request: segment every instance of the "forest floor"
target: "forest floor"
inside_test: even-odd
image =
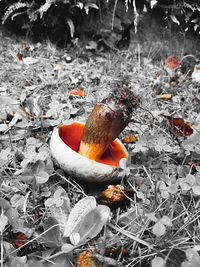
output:
[[[179,44],[178,49],[173,52],[166,48],[171,46],[170,41],[131,45],[129,49],[115,52],[90,51],[79,45],[69,49],[59,49],[49,42],[42,44],[8,36],[5,32],[0,32],[0,150],[0,195],[1,217],[0,221],[1,241],[1,266],[20,266],[24,267],[37,266],[79,266],[138,266],[167,267],[171,266],[194,267],[200,266],[200,227],[200,111],[200,99],[199,72],[193,73],[199,51],[188,51],[183,54],[183,47]],[[53,163],[49,146],[52,130],[62,124],[71,121],[86,121],[95,104],[119,86],[129,86],[140,98],[140,103],[132,117],[132,121],[119,136],[129,154],[126,169],[126,176],[116,185],[103,184],[90,186],[75,179],[66,174]],[[66,236],[66,224],[72,228],[74,238]],[[102,198],[102,193],[107,189],[112,197]],[[99,203],[110,207],[101,211],[97,209]],[[88,225],[92,229],[87,229],[88,233],[84,237],[84,232]],[[105,215],[105,211],[109,211],[109,216]],[[88,202],[94,203],[87,207]]]

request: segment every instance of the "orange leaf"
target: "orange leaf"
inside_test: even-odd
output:
[[[124,208],[130,203],[129,198],[127,198],[127,196],[130,197],[134,194],[134,191],[130,190],[123,190],[117,185],[109,185],[107,189],[102,192],[102,196],[100,196],[97,200],[98,203],[101,204],[109,206],[111,208],[115,208],[119,207]]]
[[[84,91],[77,88],[72,90],[71,89],[70,94],[75,95],[79,95],[86,96],[85,92]]]
[[[25,244],[26,244],[28,240],[25,234],[21,233],[18,233],[14,234],[14,240],[11,242],[14,244],[18,247],[20,247]]]
[[[192,167],[196,167],[197,165],[197,164],[192,162],[188,162],[188,164]]]
[[[123,255],[121,256],[127,256],[129,253],[128,249],[124,249],[119,247],[120,248],[107,248],[105,252],[105,255],[108,256],[117,256],[121,254]]]
[[[190,125],[181,118],[175,118],[168,116],[167,117],[167,118],[169,122],[173,129],[174,133],[184,137],[189,136],[192,134],[193,134],[193,129],[191,128],[192,124]]]
[[[175,68],[180,65],[180,60],[175,57],[176,56],[170,56],[166,59],[166,63],[168,67],[173,69],[174,68]]]
[[[19,60],[22,61],[23,59],[23,54],[19,53],[17,55]]]
[[[92,258],[92,254],[91,250],[88,250],[84,251],[78,254],[78,257],[76,263],[78,267],[87,267],[85,266],[91,267],[95,267],[99,266],[96,259],[93,256]]]
[[[126,134],[123,140],[124,143],[132,143],[139,139],[139,136],[135,136],[134,134]]]
[[[172,98],[172,94],[165,94],[161,95],[157,95],[156,98],[161,99],[166,99],[167,100]]]

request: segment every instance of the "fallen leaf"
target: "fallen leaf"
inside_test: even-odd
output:
[[[123,140],[124,143],[132,143],[138,140],[139,140],[139,136],[137,136],[133,134],[126,134]]]
[[[76,89],[70,90],[70,92],[69,93],[73,95],[79,95],[86,96],[86,95],[84,91],[77,88]]]
[[[23,61],[25,65],[29,65],[36,64],[38,61],[38,59],[30,57],[25,57],[27,58],[23,58]]]
[[[163,99],[167,100],[172,98],[172,94],[165,94],[161,95],[156,95],[156,98],[159,99]]]
[[[159,222],[156,222],[152,229],[153,234],[157,236],[158,237],[160,237],[164,235],[166,231],[166,228],[161,221],[157,221]]]
[[[192,167],[196,167],[197,165],[197,164],[192,162],[188,162],[188,166],[189,165]]]
[[[77,203],[76,204],[72,209],[69,215],[68,220],[65,226],[65,230],[63,236],[69,237],[79,223],[86,215],[88,213],[96,207],[96,200],[94,197],[90,196],[84,198]]]
[[[19,53],[17,55],[19,60],[22,61],[23,59],[23,54]]]
[[[2,215],[1,214],[0,221],[0,232],[3,232],[8,222],[8,218],[6,216]]]
[[[14,244],[18,247],[20,247],[27,243],[28,240],[25,234],[21,233],[16,233],[15,235],[14,233],[13,239],[15,239],[11,242]]]
[[[65,230],[63,236],[65,237],[69,237],[72,244],[76,246],[78,245],[79,246],[85,244],[88,240],[93,238],[97,235],[99,234],[105,224],[108,220],[110,215],[110,209],[106,206],[102,205],[96,206],[96,200],[94,197],[90,196],[91,197],[86,197],[79,201],[73,208],[69,215],[68,220],[65,226]]]
[[[79,223],[74,230],[70,236],[70,240],[73,245],[80,245],[78,246],[85,244],[88,240],[93,238],[97,236],[100,232],[108,220],[110,215],[110,208],[104,205],[99,205],[94,209],[89,212]]]
[[[78,254],[78,257],[76,263],[78,267],[87,267],[85,266],[92,267],[98,267],[99,265],[97,261],[93,256],[92,258],[92,251],[90,250],[86,250],[88,251],[84,251]]]
[[[173,69],[180,65],[180,60],[178,59],[174,56],[169,56],[166,60],[167,67],[168,67],[172,69]]]
[[[105,252],[105,255],[114,257],[118,257],[120,255],[124,256],[128,256],[129,254],[129,253],[128,249],[124,249],[119,247],[120,248],[107,248]]]
[[[193,134],[193,129],[191,128],[192,124],[190,124],[190,125],[181,118],[174,118],[170,116],[166,116],[170,124],[173,129],[174,133],[180,136],[186,137],[187,136],[191,136],[189,135]]]
[[[131,197],[134,193],[134,191],[132,190],[124,190],[119,187],[121,186],[115,185],[109,185],[107,189],[102,192],[102,196],[100,196],[97,200],[98,203],[101,204],[106,205],[113,209],[118,207],[123,208],[127,206],[130,202],[129,198],[127,197]]]
[[[160,257],[157,257],[157,256],[152,260],[151,265],[151,267],[165,267],[166,261],[166,260]]]

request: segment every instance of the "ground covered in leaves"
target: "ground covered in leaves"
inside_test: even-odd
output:
[[[1,266],[70,266],[155,266],[160,267],[170,266],[195,267],[200,266],[199,245],[199,225],[200,209],[199,205],[200,187],[200,95],[198,69],[193,73],[196,61],[196,51],[191,51],[190,55],[181,56],[178,50],[172,54],[167,50],[168,57],[153,57],[163,44],[158,42],[148,47],[137,45],[132,49],[116,52],[89,51],[77,44],[72,49],[60,50],[50,43],[44,44],[33,44],[28,41],[17,40],[1,33],[0,56],[0,181],[1,185],[0,194]],[[129,153],[126,175],[117,185],[87,185],[75,180],[53,164],[49,147],[49,142],[53,128],[67,121],[86,121],[94,105],[113,89],[121,86],[129,86],[140,98],[140,105],[132,116],[132,120],[119,137],[126,147]]]

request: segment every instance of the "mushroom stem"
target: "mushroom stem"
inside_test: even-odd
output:
[[[111,93],[111,95],[104,99],[94,107],[85,125],[78,153],[94,161],[98,161],[108,147],[117,137],[128,124],[131,119],[133,108],[135,108],[139,101],[139,97],[134,94],[129,88],[125,87],[121,87]]]

